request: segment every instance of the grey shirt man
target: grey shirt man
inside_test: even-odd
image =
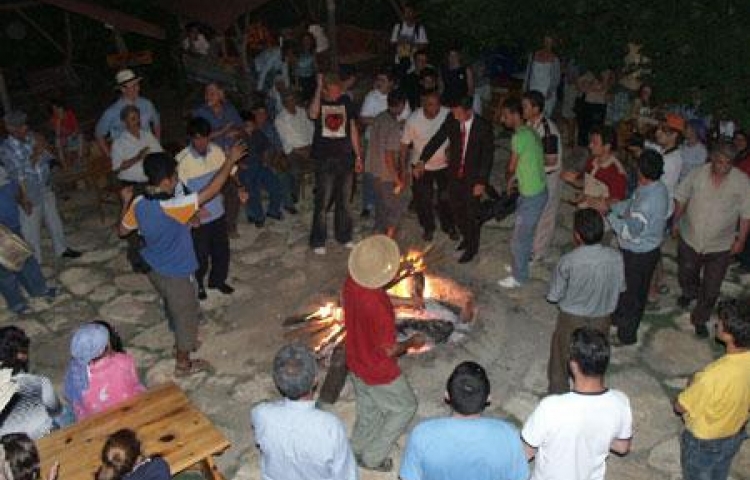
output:
[[[386,165],[385,160],[386,153],[391,152],[394,157],[394,161],[398,159],[402,132],[400,122],[387,111],[379,114],[375,119],[370,129],[370,136],[368,152],[368,162],[370,166],[370,172],[376,177],[385,182],[395,182],[396,178]]]
[[[680,204],[686,205],[680,228],[682,239],[697,253],[715,253],[729,251],[735,238],[737,223],[740,219],[750,219],[750,182],[744,173],[736,168],[731,169],[720,185],[715,186],[711,179],[711,164],[706,164],[694,170],[676,189],[675,198]]]
[[[594,245],[582,245],[561,257],[551,279],[549,292],[547,296],[548,301],[556,303],[563,312],[582,317],[602,317],[610,315],[616,308],[620,293],[625,290],[624,263],[620,252],[612,248],[598,244]]]

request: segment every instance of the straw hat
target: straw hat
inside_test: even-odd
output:
[[[134,81],[140,81],[141,77],[137,76],[131,69],[125,69],[118,71],[115,78],[116,82],[118,88],[123,86],[125,84]]]
[[[365,288],[374,289],[384,286],[396,276],[400,266],[400,255],[399,248],[394,240],[385,235],[380,234],[368,237],[356,244],[349,256],[348,265],[348,270],[354,281]]]

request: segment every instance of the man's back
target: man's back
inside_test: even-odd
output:
[[[286,399],[275,402],[266,402],[254,407],[251,414],[256,442],[261,451],[261,471],[263,480],[353,480],[357,478],[357,467],[342,422],[333,414],[316,409],[313,401],[294,401]]]
[[[525,480],[528,476],[528,464],[516,429],[508,423],[498,419],[484,417],[478,418],[463,418],[447,417],[427,420],[416,426],[409,436],[399,474],[403,480],[453,480],[462,478],[474,480]]]
[[[612,442],[617,439],[629,439],[632,435],[632,415],[628,398],[622,392],[615,390],[605,390],[601,393],[587,394],[573,392],[561,395],[551,395],[543,399],[525,423],[521,436],[526,443],[537,450],[532,480],[603,480],[605,475],[605,461],[609,453]]]

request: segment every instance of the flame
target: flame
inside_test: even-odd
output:
[[[407,268],[411,268],[415,272],[424,272],[426,268],[426,264],[424,258],[424,252],[417,250],[410,250],[402,259],[402,264],[405,264]]]
[[[332,317],[337,320],[341,318],[336,318],[336,310],[341,310],[333,302],[329,302],[324,305],[320,307],[314,312],[307,317],[308,319],[313,318],[327,318]]]

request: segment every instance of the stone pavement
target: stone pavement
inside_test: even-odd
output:
[[[214,364],[217,373],[177,381],[201,409],[226,433],[233,446],[217,461],[228,478],[240,480],[259,479],[258,458],[249,424],[249,410],[256,402],[277,397],[270,374],[272,356],[283,342],[281,321],[290,314],[306,311],[326,298],[335,297],[345,277],[347,250],[331,243],[326,257],[315,256],[306,247],[311,213],[307,204],[301,214],[259,229],[241,222],[240,238],[232,241],[231,281],[237,292],[229,298],[211,291],[204,305],[206,325],[202,330],[203,345],[199,353]],[[448,413],[443,401],[444,384],[453,367],[462,360],[476,360],[488,369],[493,390],[488,414],[505,417],[520,425],[545,393],[548,344],[557,309],[544,300],[550,271],[561,251],[567,251],[572,243],[570,206],[563,209],[551,260],[533,267],[533,280],[523,289],[507,292],[495,284],[504,275],[503,264],[509,262],[509,240],[513,220],[485,225],[479,258],[470,265],[460,265],[450,259],[434,267],[434,272],[453,279],[475,291],[479,314],[476,326],[461,343],[439,347],[422,355],[402,359],[401,364],[420,401],[416,420]],[[22,326],[32,339],[31,369],[51,377],[60,392],[71,332],[80,323],[100,317],[113,323],[123,336],[127,349],[134,354],[148,386],[173,379],[172,338],[161,315],[159,301],[144,275],[131,274],[125,259],[123,242],[86,207],[87,198],[77,192],[63,207],[71,245],[88,252],[80,259],[44,269],[49,276],[55,275],[63,293],[52,303],[34,302],[34,313],[18,318],[0,309],[0,323]],[[677,294],[674,241],[665,247],[667,280],[670,291],[661,302],[661,308],[649,313],[642,326],[638,345],[614,349],[607,383],[630,396],[635,421],[633,451],[624,458],[610,456],[607,478],[615,480],[680,479],[678,435],[682,421],[672,413],[671,402],[691,374],[721,354],[720,346],[694,338],[686,314],[673,308]],[[351,428],[354,417],[354,395],[348,384],[334,409]],[[733,480],[750,480],[750,442],[746,442],[733,466]],[[421,244],[415,217],[409,214],[400,239],[402,246]],[[728,295],[742,294],[750,280],[731,273],[721,289]],[[397,474],[378,474],[362,471],[362,479],[397,479]],[[447,254],[452,254],[452,244],[442,235],[436,239]],[[358,221],[358,239],[366,235],[366,228]],[[404,438],[394,456],[398,459]],[[114,222],[114,208],[107,221]]]

